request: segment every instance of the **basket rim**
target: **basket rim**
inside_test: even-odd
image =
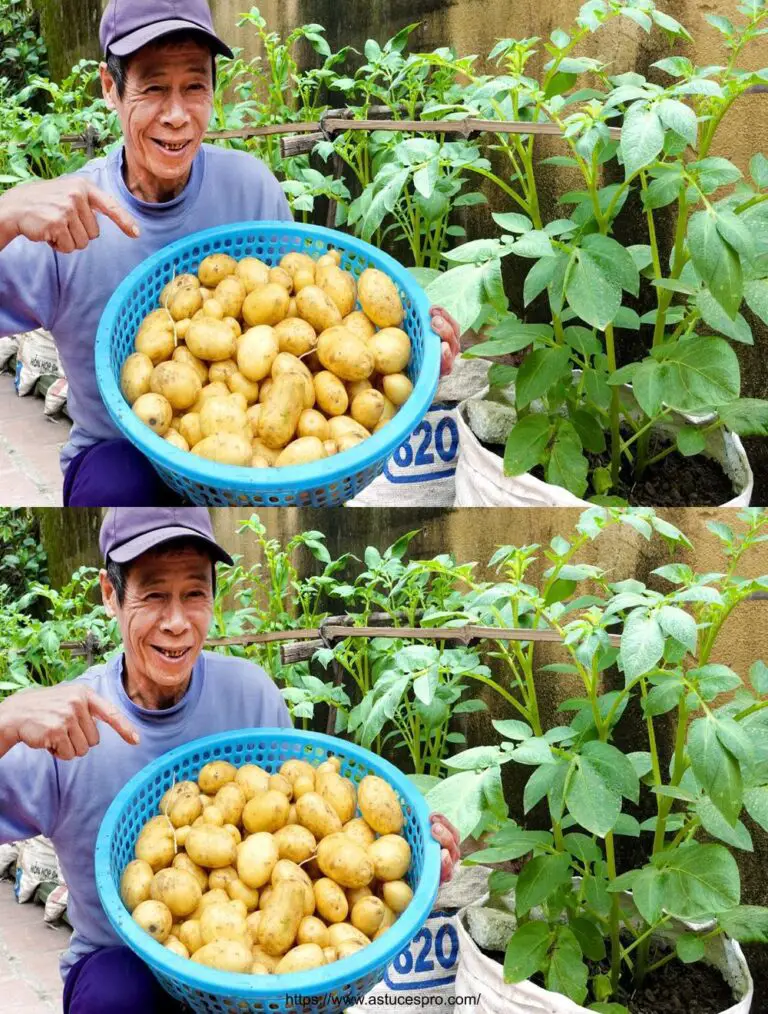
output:
[[[427,804],[420,791],[389,761],[353,743],[325,734],[287,728],[268,727],[235,730],[196,739],[164,753],[148,764],[130,779],[112,801],[102,820],[96,840],[94,863],[98,895],[109,922],[119,937],[155,971],[163,974],[190,988],[229,999],[263,1001],[292,994],[303,996],[327,995],[334,990],[344,994],[347,984],[379,967],[385,969],[425,922],[433,908],[439,888],[441,846],[432,836]],[[325,966],[304,972],[265,976],[222,972],[180,957],[142,931],[125,908],[110,871],[110,844],[126,802],[160,771],[196,752],[212,747],[233,745],[241,741],[258,742],[263,739],[288,741],[326,749],[327,753],[341,754],[362,762],[374,772],[393,784],[413,810],[424,837],[424,865],[410,905],[395,923],[404,920],[401,930],[388,941],[387,934],[367,945],[364,950]],[[318,970],[323,976],[318,982]]]
[[[95,340],[95,365],[98,389],[112,420],[123,435],[158,467],[167,469],[193,483],[248,494],[299,494],[338,483],[368,468],[377,461],[388,459],[400,444],[411,435],[430,408],[438,386],[441,360],[440,339],[431,329],[430,304],[424,291],[406,269],[387,253],[355,237],[325,227],[299,223],[267,220],[253,222],[243,221],[198,231],[174,241],[152,254],[131,271],[113,293],[101,316]],[[338,249],[363,253],[377,267],[387,272],[407,294],[422,322],[426,335],[434,335],[434,341],[424,340],[422,369],[414,382],[412,394],[388,426],[352,448],[320,461],[297,465],[256,469],[243,466],[225,465],[197,457],[176,447],[142,424],[128,405],[112,372],[110,359],[113,322],[123,304],[141,281],[169,257],[194,245],[221,238],[229,238],[245,232],[277,231],[289,235],[322,240]]]

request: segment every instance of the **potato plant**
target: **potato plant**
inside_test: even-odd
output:
[[[768,830],[768,775],[765,764],[768,667],[757,659],[743,675],[717,660],[717,640],[730,615],[755,593],[768,587],[768,576],[751,577],[750,555],[768,535],[768,513],[754,508],[739,512],[737,527],[714,520],[707,525],[719,540],[723,557],[722,571],[700,574],[676,558],[654,570],[652,584],[575,562],[576,552],[606,526],[605,510],[596,506],[582,514],[573,539],[556,536],[544,554],[551,564],[538,588],[525,577],[537,547],[505,547],[501,555],[508,582],[507,601],[522,622],[559,633],[565,660],[534,670],[525,644],[509,660],[518,717],[494,722],[502,744],[474,747],[445,761],[454,773],[427,795],[431,807],[448,807],[465,834],[478,828],[495,828],[471,862],[490,864],[525,858],[518,879],[505,878],[505,888],[513,886],[517,928],[509,941],[504,962],[505,979],[513,983],[542,972],[546,986],[596,1010],[622,1014],[627,993],[675,957],[686,963],[702,959],[706,941],[721,933],[744,942],[768,942],[768,908],[741,904],[741,885],[734,850],[752,851],[752,839],[742,815]],[[522,814],[506,819],[499,772],[508,763],[520,764],[531,773],[525,781]],[[613,516],[650,538],[654,531],[679,549],[691,545],[679,531],[648,512]],[[538,703],[543,680],[573,680],[578,693],[559,702],[557,723],[543,723]],[[653,935],[675,918],[703,925],[681,934],[673,950],[654,947]],[[638,864],[622,868],[618,847],[618,838],[637,840]],[[619,745],[628,722],[635,736],[644,724],[646,747],[624,752]],[[668,724],[675,730],[670,763],[662,757],[661,730]],[[545,807],[544,827],[527,817],[538,803]],[[607,960],[609,973],[588,964]],[[498,787],[490,798],[486,784]]]
[[[753,85],[768,80],[768,70],[743,71],[742,58],[750,44],[756,52],[768,23],[768,9],[762,0],[740,3],[738,25],[717,14],[707,18],[723,35],[723,66],[697,67],[685,57],[673,55],[656,62],[652,81],[638,73],[614,74],[605,62],[576,55],[579,43],[614,18],[629,18],[649,32],[654,25],[675,39],[688,39],[686,30],[650,0],[589,0],[569,32],[558,29],[541,46],[549,56],[539,81],[524,70],[542,39],[507,40],[494,51],[506,64],[508,73],[495,81],[477,80],[466,101],[482,112],[503,111],[560,127],[568,153],[544,161],[579,172],[580,185],[558,199],[563,211],[550,221],[542,220],[532,138],[516,137],[504,143],[512,170],[511,184],[495,178],[518,208],[493,216],[503,231],[501,239],[480,239],[455,248],[446,255],[453,267],[429,286],[430,298],[457,312],[468,327],[490,303],[497,319],[488,342],[471,349],[474,356],[523,355],[520,367],[492,367],[491,384],[514,384],[517,419],[507,438],[503,465],[507,475],[519,475],[541,465],[548,481],[581,496],[618,495],[621,466],[628,464],[635,479],[674,450],[688,457],[702,452],[712,431],[724,427],[743,436],[768,434],[768,401],[741,397],[740,369],[733,343],[753,344],[753,334],[742,306],[768,324],[768,252],[764,239],[768,217],[768,160],[759,152],[751,159],[748,179],[730,160],[712,153],[726,111]],[[546,322],[528,323],[507,310],[500,265],[505,258],[521,258],[525,306],[546,301]],[[614,236],[624,207],[640,202],[648,233],[627,247]],[[678,411],[694,417],[670,445],[651,453],[650,432]],[[668,261],[662,246],[660,216],[673,213],[676,224]],[[626,337],[639,331],[646,350],[633,358]],[[587,456],[604,452],[608,445],[610,466],[593,466]],[[621,127],[620,141],[611,136],[611,127]]]

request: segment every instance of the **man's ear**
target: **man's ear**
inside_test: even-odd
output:
[[[117,615],[117,595],[114,587],[110,580],[106,570],[102,568],[99,573],[99,579],[101,590],[103,604],[107,613],[110,618],[115,618]]]
[[[101,62],[99,66],[99,72],[101,80],[103,97],[109,109],[114,111],[116,107],[115,103],[116,89],[115,81],[109,71],[106,62]]]

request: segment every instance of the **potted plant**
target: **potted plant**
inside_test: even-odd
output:
[[[520,576],[509,593],[529,625],[557,631],[569,661],[544,666],[545,673],[533,680],[524,653],[510,658],[511,688],[517,688],[518,718],[493,722],[502,745],[473,747],[445,761],[455,772],[427,796],[431,806],[445,806],[465,831],[482,816],[494,830],[469,861],[488,865],[523,859],[518,877],[505,877],[509,925],[502,964],[482,954],[467,932],[482,907],[497,918],[504,906],[488,899],[465,910],[461,956],[464,992],[476,993],[478,966],[484,968],[485,984],[514,1011],[576,1012],[587,1008],[609,1014],[692,1009],[688,997],[703,992],[722,993],[701,1011],[749,1010],[750,974],[736,942],[768,942],[768,908],[742,904],[737,852],[752,849],[751,833],[741,819],[743,812],[768,831],[768,775],[765,732],[768,713],[768,665],[755,660],[746,679],[714,658],[718,637],[730,614],[755,592],[768,586],[768,576],[745,578],[740,572],[747,556],[768,535],[768,513],[749,508],[739,513],[741,532],[715,520],[707,525],[723,544],[723,572],[697,574],[685,563],[671,562],[652,571],[663,592],[638,580],[612,580],[604,570],[572,563],[573,544],[558,536],[547,554],[552,563],[540,590]],[[529,768],[519,819],[500,819],[498,801],[486,800],[482,784],[512,762]],[[552,675],[580,688],[559,704],[557,725],[542,723],[538,680]],[[680,993],[684,1006],[648,1000],[658,991]],[[580,534],[600,523],[594,507],[578,523]],[[524,821],[538,803],[544,826],[526,827]],[[530,547],[507,548],[506,558],[530,559]],[[606,690],[604,674],[615,665],[622,678]],[[593,587],[573,599],[575,583],[586,578]],[[728,980],[710,979],[705,965],[718,968]]]
[[[555,30],[543,46],[549,57],[539,81],[526,68],[541,39],[505,40],[494,51],[507,70],[492,89],[483,78],[468,87],[466,103],[481,115],[557,125],[568,153],[543,160],[577,173],[580,183],[559,197],[556,218],[544,220],[532,135],[506,140],[513,177],[511,186],[492,176],[517,206],[514,212],[493,215],[503,236],[465,243],[445,254],[452,267],[428,287],[430,298],[455,313],[466,327],[478,319],[494,322],[489,339],[466,354],[490,358],[512,354],[522,361],[491,366],[486,400],[508,403],[502,432],[485,440],[504,443],[503,457],[493,454],[496,481],[484,499],[485,472],[477,439],[470,473],[457,478],[457,506],[484,503],[575,503],[620,498],[626,502],[664,505],[665,485],[670,486],[670,504],[749,502],[752,474],[737,436],[768,433],[768,401],[741,397],[740,369],[733,343],[752,344],[752,329],[740,311],[744,305],[768,324],[768,158],[756,153],[746,178],[732,162],[711,153],[726,112],[752,85],[768,80],[768,70],[749,72],[739,67],[745,50],[763,39],[768,11],[764,2],[740,2],[741,25],[714,13],[706,19],[723,34],[723,66],[698,67],[685,57],[672,55],[654,64],[653,81],[638,73],[612,74],[606,62],[576,55],[579,43],[611,19],[627,17],[649,31],[654,25],[675,39],[689,39],[685,29],[650,0],[591,0],[582,7],[572,31]],[[508,311],[500,263],[510,257],[525,271],[523,304],[543,308],[544,322],[528,322]],[[631,245],[621,241],[623,219],[631,208],[646,227]],[[475,405],[463,406],[460,472],[474,442],[467,424]],[[674,221],[670,243],[665,242],[662,220]]]

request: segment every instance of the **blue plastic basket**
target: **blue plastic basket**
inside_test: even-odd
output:
[[[428,808],[421,794],[405,776],[386,760],[343,740],[316,733],[273,728],[240,730],[199,739],[169,752],[149,764],[125,785],[108,809],[100,828],[95,849],[95,872],[100,901],[119,938],[145,961],[167,992],[197,1012],[240,1014],[247,1012],[301,1011],[322,1014],[344,1010],[382,980],[387,965],[411,942],[430,915],[439,887],[440,847],[431,834]],[[397,791],[406,818],[403,833],[412,848],[412,864],[407,878],[414,892],[412,902],[386,933],[359,952],[319,969],[286,975],[256,976],[220,972],[177,956],[143,931],[125,908],[119,895],[119,882],[125,866],[134,858],[134,847],[141,827],[155,814],[162,795],[175,781],[196,779],[199,769],[210,760],[225,759],[237,766],[253,762],[273,772],[286,760],[298,757],[316,765],[332,753],[341,760],[341,773],[357,784],[367,773],[381,776]],[[306,1004],[288,1003],[286,997],[302,997]]]
[[[339,232],[315,226],[281,222],[244,222],[201,231],[172,243],[145,260],[120,284],[104,310],[97,334],[95,350],[96,375],[101,396],[117,428],[149,459],[164,481],[192,504],[227,506],[338,506],[357,494],[379,475],[396,448],[410,437],[428,411],[438,386],[440,365],[440,341],[431,329],[428,299],[411,274],[394,259],[369,244]],[[221,251],[237,259],[253,255],[274,266],[285,254],[298,251],[318,256],[333,246],[342,256],[342,267],[357,277],[369,266],[385,271],[397,285],[407,314],[403,327],[411,338],[413,355],[407,372],[414,385],[413,393],[389,424],[354,448],[318,462],[280,468],[256,469],[219,464],[184,452],[155,434],[135,416],[120,390],[120,371],[125,360],[134,350],[134,337],[142,319],[157,306],[162,289],[174,275],[196,271],[202,258]]]

